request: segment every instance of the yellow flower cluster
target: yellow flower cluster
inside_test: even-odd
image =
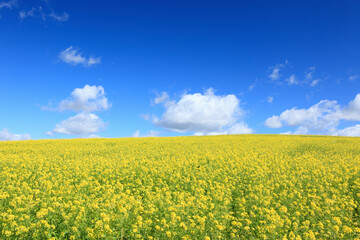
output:
[[[309,136],[233,135],[223,136],[155,138],[46,140],[11,142],[0,142],[0,239],[213,239],[360,239],[360,138]]]

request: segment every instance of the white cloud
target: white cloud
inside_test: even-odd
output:
[[[318,85],[321,80],[322,79],[314,79],[314,77],[315,67],[313,66],[308,69],[303,80],[300,79],[295,76],[295,74],[291,74],[289,77],[284,80],[289,86],[295,85],[302,86],[309,86],[314,87]],[[269,77],[273,82],[278,83],[284,83],[279,79],[282,77],[281,73],[285,67],[287,69],[289,64],[287,60],[285,63],[276,65],[269,68],[272,70],[272,71]]]
[[[99,135],[95,134],[90,134],[92,135],[87,135],[82,138],[101,138]]]
[[[57,14],[53,12],[51,12],[48,16],[53,19],[57,21],[62,22],[67,21],[69,19],[69,15],[68,14],[64,12],[63,14]]]
[[[148,132],[149,133],[144,136],[141,136],[140,133],[139,129],[138,131],[137,129],[132,135],[132,137],[158,137],[159,136],[161,132],[156,131],[152,130]]]
[[[305,77],[305,81],[311,82],[310,81],[312,80],[313,76],[313,71],[315,70],[310,70],[310,72],[306,73]],[[313,67],[312,69],[314,69]]]
[[[86,85],[82,88],[77,88],[73,90],[70,97],[60,102],[59,107],[59,111],[67,110],[91,112],[95,111],[99,111],[109,109],[111,105],[108,100],[105,96],[105,92],[103,86],[94,86]]]
[[[63,22],[68,20],[69,19],[69,15],[66,13],[58,14],[52,11],[53,12],[47,13],[41,6],[36,8],[34,7],[29,10],[23,10],[19,12],[19,17],[21,20],[31,17],[40,18],[44,21],[45,21],[49,18],[50,18],[59,22]]]
[[[315,80],[313,80],[310,85],[311,87],[315,87],[319,82],[321,80],[317,79]]]
[[[132,134],[132,137],[140,137],[140,132],[141,131],[137,130]]]
[[[283,66],[284,68],[284,65],[282,64],[278,64],[280,65],[277,65],[273,67],[272,68],[272,72],[269,76],[270,79],[274,81],[279,79],[280,77],[280,71]]]
[[[265,125],[271,128],[279,128],[283,126],[296,127],[298,128],[292,133],[297,134],[328,134],[333,135],[356,136],[358,129],[358,125],[341,130],[338,130],[337,128],[341,120],[350,121],[360,121],[360,94],[357,94],[354,100],[350,101],[348,105],[342,108],[336,101],[323,100],[307,109],[292,108],[283,112],[278,116],[272,116],[265,121]]]
[[[274,68],[272,72],[269,76],[272,80],[276,80],[280,78],[279,71],[280,73],[280,69],[281,68],[277,67],[275,68]]]
[[[169,100],[164,104],[165,112],[160,119],[154,117],[153,122],[155,125],[166,128],[172,131],[181,132],[191,131],[199,135],[211,134],[214,133],[218,134],[239,133],[248,133],[253,131],[245,125],[245,123],[238,121],[244,114],[239,105],[240,102],[238,98],[234,95],[219,96],[215,95],[212,89],[208,89],[204,94],[199,93],[183,95],[179,101],[171,101]]]
[[[157,104],[163,103],[169,101],[169,96],[167,92],[162,92],[161,94],[157,96],[154,100],[154,103]]]
[[[287,131],[287,132],[280,133],[280,134],[285,135],[291,135],[293,133],[291,131]]]
[[[293,74],[287,79],[286,80],[288,83],[288,85],[296,85],[300,83],[296,80],[296,78],[294,74]]]
[[[355,80],[359,79],[359,75],[355,74],[351,76],[349,76],[349,80],[351,81],[355,81]]]
[[[313,66],[314,67],[310,67],[308,71],[305,75],[305,80],[304,78],[303,84],[310,85],[312,87],[313,87],[317,86],[321,79],[313,79],[313,76],[316,68]]]
[[[96,115],[92,113],[88,113],[82,112],[76,115],[65,120],[58,124],[56,124],[55,128],[51,131],[46,133],[49,135],[57,134],[76,135],[90,135],[98,132],[106,127],[106,124]]]
[[[252,91],[257,85],[259,81],[260,80],[256,79],[255,80],[248,88],[249,91]]]
[[[249,134],[254,133],[254,130],[248,127],[248,125],[244,122],[240,122],[230,127],[226,132],[226,134]]]
[[[24,10],[19,12],[19,17],[20,19],[24,19],[28,17],[33,17],[35,16],[35,12],[38,10],[36,8],[32,8],[32,9],[25,11]]]
[[[357,94],[354,100],[350,101],[347,107],[345,107],[342,111],[337,114],[337,116],[339,119],[343,119],[351,121],[360,121],[360,94]]]
[[[84,66],[91,66],[95,64],[97,64],[101,62],[101,58],[99,57],[95,58],[91,56],[88,58],[84,57],[80,51],[76,48],[75,48],[72,46],[69,47],[61,52],[59,56],[60,60],[66,63],[74,65],[82,64]]]
[[[299,132],[304,133],[308,132],[310,130],[319,131],[333,128],[338,125],[338,119],[334,118],[334,114],[338,111],[339,107],[336,101],[323,100],[318,103],[314,105],[307,109],[300,109],[294,108],[285,111],[278,116],[273,116],[265,121],[266,126],[273,128],[278,128],[284,125],[294,127],[299,126]]]
[[[8,129],[4,128],[6,129],[0,130],[0,141],[15,140],[27,140],[31,139],[31,136],[28,134],[15,134],[8,131]]]
[[[4,2],[0,2],[0,9],[5,8],[11,9],[17,5],[17,0],[9,0],[11,1]]]
[[[269,78],[273,81],[279,80],[281,76],[280,73],[281,69],[288,65],[288,61],[286,60],[285,59],[285,63],[281,64],[276,64],[275,66],[271,66],[270,68],[272,71],[270,75],[269,74]]]
[[[172,100],[171,102],[169,96],[167,92],[163,92],[157,96],[154,100],[154,104],[163,104],[164,106],[168,106],[174,103]]]
[[[106,127],[106,124],[96,115],[90,112],[105,110],[110,108],[112,106],[108,102],[108,100],[105,96],[105,92],[103,86],[94,86],[86,85],[82,88],[75,88],[72,92],[70,97],[60,102],[58,107],[54,109],[61,111],[68,110],[72,110],[79,113],[76,115],[67,119],[56,125],[52,131],[47,132],[48,135],[59,134],[69,134],[90,137],[97,136],[93,134],[98,132]],[[48,110],[50,108],[44,107],[42,108]]]
[[[195,132],[194,134],[195,136],[212,135],[220,135],[239,134],[250,134],[254,133],[254,130],[248,127],[248,125],[244,122],[240,122],[227,129],[223,131],[217,132],[218,131],[208,132]]]
[[[148,132],[147,137],[158,137],[160,134],[160,132],[152,130]]]
[[[274,99],[272,96],[271,96],[267,97],[267,99],[268,103],[272,103]]]
[[[269,118],[265,121],[265,125],[271,128],[279,128],[283,126],[283,125],[279,116],[273,116]]]
[[[356,124],[355,126],[349,127],[341,130],[337,130],[333,135],[342,136],[360,136],[360,124]]]

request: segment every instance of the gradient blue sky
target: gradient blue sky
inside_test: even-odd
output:
[[[30,135],[32,139],[86,137],[95,135],[105,137],[143,136],[151,135],[168,136],[200,134],[255,133],[266,133],[325,134],[355,136],[360,135],[360,94],[360,57],[360,2],[355,0],[345,1],[140,1],[69,1],[41,0],[35,1],[15,0],[0,0],[0,139],[27,139]],[[90,101],[107,100],[108,105],[91,110],[60,105],[65,101],[77,103],[72,91],[92,85],[94,90],[99,90],[97,97]],[[90,130],[76,131],[77,123],[82,127],[90,126]],[[67,129],[69,122],[62,122],[73,117],[71,129]],[[73,118],[83,113],[83,119]]]

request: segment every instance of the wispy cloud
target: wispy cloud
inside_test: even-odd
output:
[[[38,6],[40,7],[34,7],[28,10],[23,10],[19,12],[19,17],[21,20],[31,17],[40,18],[44,21],[45,21],[50,18],[51,19],[60,22],[64,22],[68,20],[69,19],[69,15],[68,14],[64,12],[61,14],[56,13],[53,11],[49,12],[49,11],[44,10],[42,6]]]
[[[52,12],[48,15],[51,19],[52,18],[57,21],[62,22],[67,21],[69,19],[69,15],[66,13],[65,12],[61,14],[58,14],[54,12]]]
[[[281,78],[284,74],[283,72],[289,65],[288,61],[284,61],[286,62],[281,64],[276,64],[275,66],[269,67],[272,71],[269,77],[272,81],[272,82],[280,84],[285,83],[290,86],[309,86],[314,87],[318,85],[321,80],[320,78],[314,78],[315,68],[314,66],[310,67],[305,73],[305,75],[303,79],[301,79],[293,74],[283,80]]]
[[[59,56],[60,60],[64,62],[72,65],[76,65],[80,64],[87,67],[97,64],[98,64],[101,62],[101,58],[99,57],[91,57],[93,56],[87,57],[89,58],[83,56],[83,55],[78,49],[73,47],[74,46],[71,46],[61,52]]]
[[[274,81],[279,79],[280,77],[280,71],[282,67],[283,69],[284,65],[282,64],[275,66],[272,68],[272,71],[270,75],[269,76],[270,79]]]
[[[32,8],[32,9],[25,11],[24,10],[19,12],[19,17],[20,19],[24,19],[30,17],[34,17],[36,13],[34,13],[38,10],[36,8]]]
[[[314,87],[319,83],[320,79],[314,79],[313,74],[314,76],[315,68],[313,65],[312,67],[310,67],[308,71],[305,75],[304,84],[307,84],[311,86],[312,87]]]
[[[276,64],[275,66],[271,66],[270,69],[271,71],[272,69],[271,75],[270,73],[269,77],[272,81],[276,81],[280,79],[281,75],[280,73],[281,69],[285,67],[287,64],[288,66],[288,62],[286,59],[285,62],[280,64]]]
[[[9,0],[11,1],[4,2],[0,2],[0,11],[2,8],[6,8],[11,9],[16,6],[17,6],[17,0]]]
[[[257,78],[248,88],[249,91],[252,91],[256,86],[257,85],[259,80]]]
[[[311,87],[314,87],[319,83],[320,79],[314,79],[316,80],[312,80],[310,84]]]
[[[294,74],[293,74],[288,78],[286,80],[288,83],[288,85],[295,85],[299,84],[299,83],[296,78]]]
[[[356,74],[349,76],[349,80],[352,81],[354,81],[360,78],[360,76]]]

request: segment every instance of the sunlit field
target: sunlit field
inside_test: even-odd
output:
[[[360,138],[304,136],[235,135],[227,136],[157,138],[51,140],[0,142],[0,239],[239,239],[360,239]]]

